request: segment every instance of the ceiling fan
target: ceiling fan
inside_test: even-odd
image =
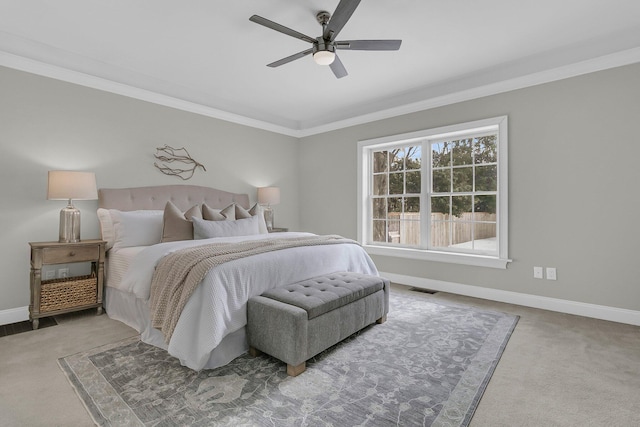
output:
[[[272,67],[277,67],[313,53],[314,61],[321,65],[329,65],[331,69],[337,78],[345,77],[348,73],[336,53],[336,49],[351,50],[361,50],[384,51],[399,50],[402,40],[360,40],[336,41],[337,36],[354,12],[361,0],[341,0],[332,16],[329,12],[321,11],[317,13],[316,18],[323,28],[322,36],[315,38],[311,37],[257,15],[250,16],[251,21],[282,33],[311,43],[313,47],[266,65]]]

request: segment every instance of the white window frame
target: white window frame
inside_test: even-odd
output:
[[[511,260],[508,256],[508,145],[507,115],[487,119],[372,139],[358,142],[358,183],[357,214],[358,240],[369,254],[488,267],[505,269]],[[378,242],[369,242],[372,220],[370,190],[373,184],[372,163],[371,158],[374,151],[401,145],[421,143],[425,140],[446,139],[491,130],[498,132],[498,165],[497,230],[498,254],[494,256],[451,251],[442,251],[419,248],[393,246]],[[428,208],[429,192],[424,189],[430,187],[430,166],[424,157],[426,153],[423,149],[421,206],[423,212]]]

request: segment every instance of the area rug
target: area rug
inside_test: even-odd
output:
[[[518,316],[447,303],[419,296],[391,294],[388,322],[370,326],[307,362],[307,370],[297,377],[288,377],[284,363],[265,355],[255,358],[245,355],[220,368],[196,372],[182,366],[164,351],[132,338],[60,359],[59,363],[97,425],[104,426],[406,426],[467,426],[475,410],[518,320]]]

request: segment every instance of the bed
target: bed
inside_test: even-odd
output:
[[[99,190],[98,213],[103,238],[108,243],[104,304],[108,316],[130,326],[138,331],[143,342],[165,349],[184,365],[194,370],[209,369],[224,365],[249,350],[246,338],[246,308],[248,299],[269,289],[337,271],[348,271],[377,275],[376,267],[364,250],[356,243],[307,246],[271,251],[229,261],[211,268],[197,286],[187,301],[167,343],[162,332],[152,326],[150,307],[152,278],[155,270],[165,257],[188,248],[225,243],[238,244],[278,239],[304,239],[313,234],[296,232],[267,233],[261,210],[256,205],[250,210],[249,195],[232,193],[213,188],[188,185],[160,186]],[[160,242],[167,228],[168,208],[170,204],[182,212],[207,209],[217,212],[252,212],[250,220],[225,218],[225,221],[193,221],[198,224],[232,227],[261,221],[249,235],[224,234],[220,237],[196,235],[191,238]]]

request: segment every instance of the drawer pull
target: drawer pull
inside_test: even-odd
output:
[[[69,253],[70,254],[68,255],[72,257],[76,255],[76,253],[72,251]]]

